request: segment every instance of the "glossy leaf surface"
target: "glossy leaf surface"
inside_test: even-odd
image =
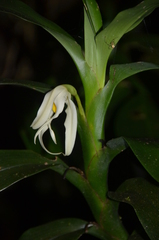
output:
[[[127,78],[140,72],[146,71],[149,70],[159,69],[159,66],[155,64],[144,62],[134,62],[136,63],[121,64],[111,65],[110,70],[109,77],[113,82],[114,80],[116,84]]]
[[[52,222],[30,229],[23,234],[20,238],[20,240],[26,240],[31,239],[38,240],[55,239],[62,240],[66,239],[73,240],[79,239],[79,238],[85,231],[85,227],[87,223],[88,222],[78,219],[73,219],[69,218],[71,219],[62,219]]]
[[[18,181],[38,173],[56,165],[62,164],[62,161],[59,159],[55,160],[55,156],[53,161],[44,157],[40,155],[31,151],[25,150],[1,150],[0,153],[0,189],[1,191]]]
[[[127,145],[122,137],[120,138],[113,139],[109,141],[105,144],[105,145],[93,158],[90,163],[86,172],[87,176],[88,179],[90,183],[99,195],[101,199],[105,200],[106,194],[108,190],[107,185],[107,178],[109,166],[110,163],[113,159],[116,156],[127,148]],[[101,144],[102,146],[102,141]],[[94,174],[96,173],[97,175]],[[100,189],[99,187],[100,185]]]
[[[70,168],[61,160],[57,157],[53,160],[43,157],[40,155],[31,151],[25,150],[1,150],[0,153],[0,189],[1,191],[5,189],[15,183],[23,179],[36,174],[47,169],[51,169],[57,172],[62,175],[81,191],[87,202],[88,202],[93,213],[97,219],[100,218],[101,212],[101,208],[103,204],[101,200],[94,190],[90,185],[88,181],[84,176],[82,172],[75,168]]]
[[[111,100],[116,87],[122,80],[135,74],[143,71],[155,69],[159,69],[159,66],[154,64],[141,62],[143,63],[135,63],[116,65],[112,65],[110,69],[110,79],[105,86],[105,87],[98,92],[92,101],[91,105],[87,112],[87,117],[89,124],[92,128],[92,132],[95,140],[98,147],[99,143],[98,139],[102,139],[104,137],[104,133],[105,115],[108,107]]]
[[[86,105],[88,105],[96,91],[98,89],[97,80],[93,72],[85,61],[84,56],[82,52],[81,47],[70,35],[57,25],[54,23],[44,18],[23,2],[17,0],[11,1],[13,0],[1,0],[0,3],[0,11],[3,12],[12,14],[27,21],[37,25],[41,27],[48,32],[60,42],[62,46],[66,49],[72,58],[78,70],[82,80],[85,92],[87,92],[86,99]],[[92,91],[90,91],[90,88],[92,88]]]
[[[131,149],[137,158],[150,175],[157,181],[159,182],[159,141],[152,140],[146,139],[138,139],[124,138]]]
[[[96,69],[97,63],[96,53],[97,49],[96,48],[95,37],[95,33],[94,33],[91,25],[87,14],[85,9],[84,16],[84,33],[85,37],[84,39],[85,43],[84,41],[85,47],[85,59],[88,65],[92,68],[95,73],[96,73]]]
[[[94,223],[89,223],[83,220],[75,218],[65,218],[67,219],[62,219],[47,223],[43,225],[30,229],[27,231],[21,236],[19,240],[29,240],[27,239],[42,240],[52,239],[63,240],[74,240],[79,239],[82,235],[87,233],[92,235],[95,236],[100,239],[105,240],[107,239],[103,231]]]
[[[5,79],[1,79],[0,81],[0,85],[12,85],[26,87],[31,89],[37,91],[44,93],[45,93],[50,90],[51,90],[51,87],[49,85],[39,82],[29,81],[23,80],[19,80]]]
[[[123,35],[133,29],[139,24],[141,23],[143,19],[151,13],[155,8],[159,7],[159,3],[158,0],[145,0],[147,1],[143,1],[135,7],[127,9],[119,13],[109,25],[98,34],[96,38],[98,49],[98,63],[99,65],[97,74],[98,78],[102,80],[104,86],[105,76],[105,70],[109,56],[112,51],[115,47],[118,42]]]
[[[70,35],[57,25],[41,16],[37,13],[34,10],[24,3],[20,1],[16,0],[15,1],[9,0],[1,0],[0,3],[0,11],[3,12],[10,13],[25,20],[33,23],[43,28],[56,38],[66,49],[72,57],[76,63],[80,61],[82,56],[80,47]]]
[[[114,158],[117,155],[128,147],[126,143],[123,138],[116,138],[118,139],[113,139],[105,143],[104,140],[99,141],[101,145],[101,150],[100,150],[94,155],[89,164],[85,172],[88,180],[91,186],[95,191],[97,195],[101,201],[102,205],[101,206],[101,213],[97,216],[99,217],[98,222],[100,221],[102,224],[107,230],[107,231],[112,238],[117,238],[117,235],[121,239],[126,239],[127,234],[123,227],[118,215],[118,204],[107,199],[107,194],[108,190],[107,181],[109,166],[110,163]],[[103,149],[102,147],[103,144]]]
[[[159,187],[158,185],[154,185],[145,180],[141,178],[137,178],[135,179],[130,179],[124,182],[119,188],[116,192],[109,192],[109,197],[112,199],[130,204],[134,209],[144,229],[150,238],[152,240],[154,240],[159,239],[159,230],[158,226],[159,218]]]
[[[83,0],[84,6],[84,33],[85,51],[85,59],[88,64],[93,70],[96,74],[97,60],[97,56],[96,39],[95,41],[96,33],[101,29],[102,25],[102,20],[98,5],[97,4],[95,0]]]
[[[102,25],[102,18],[100,12],[99,7],[96,1],[94,0],[83,0],[84,7],[90,23],[93,33],[94,37],[95,36],[97,32],[101,29]]]

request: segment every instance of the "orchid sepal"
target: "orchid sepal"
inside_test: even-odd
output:
[[[31,127],[34,129],[38,129],[36,135],[35,133],[34,142],[35,144],[37,136],[43,149],[50,154],[57,155],[61,154],[62,153],[65,157],[66,156],[70,155],[73,149],[75,143],[77,128],[77,112],[76,107],[74,103],[71,99],[71,95],[73,91],[73,94],[77,95],[77,93],[75,89],[70,85],[69,86],[68,84],[69,88],[64,85],[60,85],[55,88],[47,93],[45,96],[43,101],[37,113],[37,115],[33,122],[32,121]],[[60,115],[60,114],[64,109],[66,103],[67,107],[65,111],[66,113],[66,119],[64,124],[65,128],[65,153],[60,152],[58,153],[54,153],[49,151],[45,146],[43,142],[43,135],[48,129],[50,133],[50,135],[54,143],[57,144],[55,134],[51,126],[51,122]],[[71,89],[71,86],[74,91],[71,90],[71,94],[69,90],[70,89]]]

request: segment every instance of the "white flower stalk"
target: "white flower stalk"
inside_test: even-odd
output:
[[[64,123],[65,129],[65,151],[64,155],[66,156],[70,155],[73,149],[75,141],[77,129],[77,113],[76,108],[72,100],[71,99],[71,94],[67,89],[67,88],[62,85],[60,85],[46,94],[42,103],[37,113],[36,117],[31,125],[32,129],[38,129],[38,130],[35,135],[34,140],[35,145],[36,143],[37,136],[39,139],[39,141],[44,150],[50,154],[56,155],[61,154],[61,152],[57,153],[50,152],[45,146],[43,142],[43,134],[48,130],[50,131],[50,135],[54,143],[56,144],[56,139],[54,131],[52,130],[51,123],[53,119],[57,118],[63,110],[66,103],[67,107],[65,111],[66,113],[66,119]]]

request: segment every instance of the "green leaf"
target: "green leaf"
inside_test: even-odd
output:
[[[62,219],[51,222],[48,223],[28,230],[24,233],[22,235],[19,240],[29,240],[27,239],[42,240],[54,239],[61,240],[74,240],[78,239],[84,234],[90,234],[97,237],[102,240],[106,240],[107,239],[103,231],[94,223],[90,223],[80,219],[74,218],[65,218],[67,219]]]
[[[145,140],[141,139],[133,139],[124,137],[125,140],[137,158],[150,175],[157,181],[159,182],[159,141],[152,140],[146,139]]]
[[[84,37],[85,49],[85,59],[87,63],[94,71],[96,74],[96,65],[97,67],[96,60],[97,62],[96,53],[97,49],[96,48],[95,38],[95,34],[92,29],[92,27],[88,18],[88,14],[87,16],[86,11],[84,11],[84,33],[85,39]]]
[[[95,39],[96,34],[100,29],[102,26],[102,20],[98,5],[97,4],[95,0],[83,0],[84,6],[84,33],[85,39],[84,37],[85,45],[85,59],[88,64],[93,70],[96,74],[97,58],[97,56],[96,58],[97,51]]]
[[[124,229],[118,215],[118,204],[109,200],[107,197],[108,188],[107,184],[107,180],[109,167],[110,162],[114,159],[114,157],[127,148],[127,145],[123,138],[119,138],[108,141],[102,149],[97,152],[92,158],[86,170],[86,175],[90,185],[95,191],[99,198],[103,204],[102,211],[101,209],[102,214],[98,216],[101,218],[99,220],[106,229],[108,233],[112,236],[112,240],[114,238],[126,239],[127,234]],[[101,147],[104,142],[104,140],[102,140],[102,144],[100,141]]]
[[[96,145],[99,146],[98,138],[99,139],[100,139],[104,137],[104,132],[105,118],[106,112],[113,95],[115,89],[118,84],[125,78],[133,75],[140,72],[153,69],[159,69],[159,66],[154,64],[141,62],[139,63],[133,63],[127,64],[115,65],[111,66],[110,73],[110,79],[107,83],[104,88],[99,91],[98,92],[92,101],[91,105],[87,112],[86,113],[88,122],[91,127],[92,125],[92,129],[91,129],[94,139],[96,139]]]
[[[150,70],[159,69],[159,66],[155,64],[143,62],[134,62],[136,63],[121,64],[111,65],[109,74],[109,78],[111,81],[115,81],[116,84],[120,83],[123,80],[131,76],[144,71]]]
[[[41,16],[23,2],[17,0],[11,1],[13,0],[1,0],[0,3],[0,11],[3,12],[10,13],[25,20],[35,24],[42,27],[43,28],[47,31],[59,41],[69,53],[75,62],[76,64],[82,61],[83,61],[83,56],[81,52],[81,48],[70,35],[57,25]]]
[[[93,32],[94,38],[96,34],[101,28],[102,26],[102,19],[98,5],[95,0],[83,0],[83,2],[85,10],[86,13],[91,27]]]
[[[57,157],[53,160],[43,157],[38,154],[28,150],[0,150],[0,189],[1,191],[5,189],[15,183],[23,179],[36,174],[47,169],[51,169],[57,172],[62,175],[76,187],[80,190],[83,195],[88,203],[96,219],[100,219],[101,213],[101,209],[103,206],[101,200],[89,183],[82,172],[74,167],[70,168],[61,160]],[[110,234],[108,233],[103,233],[104,237]],[[99,232],[101,231],[103,230],[99,230]],[[95,233],[98,234],[98,232]]]
[[[106,144],[92,159],[86,171],[87,177],[91,185],[96,191],[100,197],[104,202],[106,195],[106,194],[108,190],[107,181],[108,172],[110,163],[114,158],[116,156],[127,148],[127,145],[122,137],[119,138],[110,140]],[[103,142],[105,141],[103,140],[102,140]],[[100,189],[99,187],[100,185]]]
[[[159,239],[159,229],[158,225],[159,221],[159,187],[152,184],[141,178],[138,178],[134,179],[130,179],[124,182],[119,188],[116,192],[109,192],[109,197],[114,200],[124,202],[130,204],[134,209],[144,229],[150,238],[152,240],[154,240]]]
[[[29,88],[33,90],[39,91],[40,92],[45,93],[50,90],[51,90],[51,86],[48,85],[43,83],[31,81],[21,80],[4,79],[3,79],[0,79],[0,85],[13,85],[25,87]]]
[[[20,238],[19,240],[26,240],[30,239],[39,240],[43,240],[52,239],[63,240],[67,239],[72,240],[80,239],[78,238],[85,233],[85,228],[87,224],[87,222],[80,219],[73,218],[67,219],[62,219],[51,222],[34,228],[30,229],[23,234]]]
[[[95,219],[103,224],[106,222],[106,227],[112,220],[112,215],[109,219],[105,215],[106,211],[110,216],[110,208],[108,208],[108,204],[102,204],[104,203],[92,187],[89,182],[84,176],[83,172],[74,167],[70,168],[62,161],[57,157],[53,160],[43,157],[38,154],[28,150],[0,150],[0,190],[3,190],[15,183],[23,179],[38,173],[47,169],[51,169],[59,173],[64,176],[68,180],[76,187],[80,190],[83,195],[88,203],[94,215]],[[109,239],[112,234],[111,228],[105,231],[104,231],[98,227],[89,233],[100,238],[100,234],[102,234],[101,239]],[[117,217],[116,231],[116,235],[121,234],[119,235],[124,237],[120,239],[125,239],[125,232],[118,218]],[[78,232],[74,233],[68,234],[68,239],[72,239],[82,234],[84,232],[79,230]],[[113,212],[117,215],[117,210],[116,203],[114,209],[114,203],[111,207],[113,208]],[[100,216],[102,211],[102,217]],[[108,203],[111,205],[111,202]]]
[[[102,229],[104,228],[100,228],[98,224],[94,223],[91,222],[90,224],[90,228],[89,226],[88,231],[86,228],[86,233],[91,235],[99,239],[104,240],[109,240],[110,238],[109,234],[108,236],[105,230]]]
[[[57,25],[41,16],[23,2],[17,0],[11,1],[13,0],[1,0],[0,3],[0,11],[3,12],[12,14],[34,24],[35,24],[41,27],[48,32],[57,39],[68,52],[72,58],[76,66],[81,77],[86,95],[85,98],[86,106],[88,105],[98,88],[97,80],[94,73],[88,65],[85,60],[80,46],[70,35]],[[92,89],[92,91],[89,90]]]
[[[98,50],[97,54],[98,54],[97,78],[101,80],[101,86],[103,86],[105,81],[105,71],[108,59],[110,55],[110,54],[115,47],[117,43],[123,35],[131,30],[141,23],[143,19],[151,13],[155,8],[159,7],[159,1],[157,0],[145,0],[147,1],[143,1],[135,7],[125,10],[119,13],[109,25],[102,31],[97,35],[96,40]]]
[[[73,184],[81,191],[85,191],[84,196],[85,194],[86,199],[92,197],[91,194],[92,190],[90,190],[90,187],[83,175],[73,170],[69,170],[69,166],[64,163],[60,158],[56,157],[55,156],[53,160],[42,156],[32,151],[28,150],[0,150],[0,190],[2,190],[23,179],[36,174],[47,169],[51,169],[57,172],[62,175],[66,174],[65,175],[66,180],[67,179]],[[94,202],[92,198],[92,203],[94,207]]]
[[[0,191],[1,191],[15,183],[23,179],[33,175],[50,168],[54,168],[54,166],[60,165],[60,166],[64,163],[58,158],[54,158],[54,160],[51,160],[41,156],[38,154],[31,151],[25,150],[0,150]]]

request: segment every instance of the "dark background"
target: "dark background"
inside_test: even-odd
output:
[[[83,102],[84,98],[82,85],[77,71],[71,58],[60,44],[50,35],[41,28],[10,15],[0,13],[0,79],[6,78],[24,80],[29,80],[48,83],[54,87],[58,85],[66,83],[75,86]],[[10,187],[6,190],[0,193],[0,240],[16,240],[26,230],[30,228],[56,219],[68,217],[77,217],[90,221],[94,220],[85,200],[78,190],[60,176],[50,170],[24,180]],[[118,86],[110,105],[106,120],[106,140],[120,136],[158,138],[159,136],[159,113],[158,109],[159,103],[158,93],[159,81],[159,71],[148,71],[125,80]],[[43,98],[43,94],[24,88],[12,86],[0,86],[1,116],[0,121],[1,125],[0,144],[0,149],[30,149],[45,154],[41,149],[38,142],[36,146],[32,143],[35,132],[30,127]],[[127,63],[137,61],[145,61],[159,64],[159,10],[157,9],[135,29],[123,37],[117,45],[110,58],[108,65],[108,69],[111,64]],[[78,0],[36,0],[29,1],[24,1],[40,14],[61,26],[83,46],[83,8],[82,1]],[[137,176],[149,177],[137,161],[129,149],[115,159],[110,166],[109,185],[110,190],[114,190],[126,179]],[[111,22],[118,12],[138,4],[141,1],[124,1],[114,0],[102,1],[98,1],[102,15],[104,24]],[[125,225],[130,233],[137,227],[141,227],[133,211],[133,210],[125,205],[121,205],[120,210]],[[72,155],[64,160],[69,164],[82,168],[82,156],[79,137],[77,137],[77,142]],[[55,128],[58,129],[59,121],[55,123]],[[62,124],[64,116],[62,115],[60,122]],[[87,235],[81,239],[89,239]],[[122,210],[126,207],[126,211]],[[62,130],[60,133],[62,137]]]

